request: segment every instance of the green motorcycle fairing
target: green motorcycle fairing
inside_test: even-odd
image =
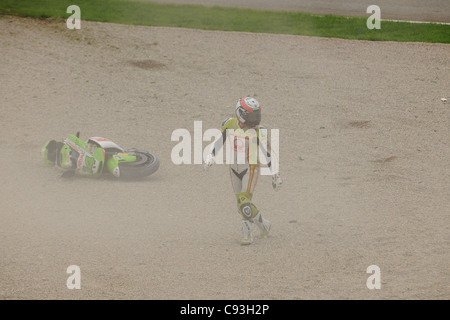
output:
[[[119,163],[135,162],[136,161],[136,157],[137,156],[128,154],[128,152],[124,152],[122,153],[118,153],[110,157],[107,161],[106,165],[109,171],[110,172],[116,177],[120,177],[120,172]]]
[[[72,161],[70,157],[71,150],[70,147],[61,142],[58,142],[54,140],[48,140],[45,144],[41,149],[41,153],[45,163],[49,165],[54,165],[58,168],[63,169],[72,169]]]
[[[64,141],[65,145],[66,145],[78,153],[78,159],[76,159],[76,165],[75,174],[82,175],[92,177],[99,177],[102,173],[104,165],[105,158],[105,154],[104,149],[93,144],[88,143],[82,140],[75,135],[69,135]]]
[[[45,143],[45,144],[41,149],[41,155],[45,163],[49,165],[54,165],[56,160],[56,141],[54,140],[50,140]]]

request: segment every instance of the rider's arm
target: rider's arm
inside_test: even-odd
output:
[[[225,128],[222,132],[222,139],[217,139],[214,145],[214,147],[211,153],[214,157],[216,155],[216,151],[219,152],[226,140],[226,130]]]
[[[273,151],[272,153],[271,145],[269,140],[268,131],[265,127],[261,126],[259,126],[258,135],[258,146],[260,149],[260,155],[264,157],[265,159],[264,164],[265,162],[270,170],[271,170],[272,174],[276,174],[279,170],[278,165],[278,159],[275,153]]]
[[[265,156],[267,164],[271,172],[272,176],[272,186],[275,191],[279,190],[283,182],[280,176],[279,167],[279,161],[275,152],[272,152],[271,147],[269,141],[265,141],[265,142],[262,146],[260,143],[260,148],[262,148],[262,154]],[[264,150],[264,145],[266,146],[266,150]]]
[[[222,139],[217,139],[214,145],[214,147],[211,153],[214,157],[220,149],[221,149],[227,138],[227,128],[228,130],[231,123],[232,118],[227,118],[229,119],[224,120],[221,126],[222,135]]]
[[[276,161],[272,161],[273,157],[274,154],[272,152],[270,142],[267,140],[266,139],[264,143],[261,143],[261,141],[258,137],[258,145],[261,150],[261,155],[265,157],[265,163],[267,163],[267,165],[271,170],[274,173],[276,173],[275,168],[275,166],[273,162],[277,162]]]

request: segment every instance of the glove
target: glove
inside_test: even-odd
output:
[[[205,171],[209,169],[209,168],[214,162],[214,156],[212,154],[208,154],[205,160],[204,167],[204,169]]]
[[[281,187],[283,182],[281,178],[279,173],[277,173],[272,175],[272,186],[275,191],[278,191]]]

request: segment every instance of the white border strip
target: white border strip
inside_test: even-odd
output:
[[[398,20],[384,19],[380,19],[380,21],[384,21],[399,22],[415,23],[430,24],[435,24],[450,25],[450,23],[440,22],[436,22],[420,21],[416,21]]]

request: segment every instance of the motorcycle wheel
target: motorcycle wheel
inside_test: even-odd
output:
[[[128,150],[136,155],[136,162],[129,162],[119,163],[120,179],[136,179],[148,176],[154,173],[159,169],[160,163],[158,157],[150,152],[138,150]]]

